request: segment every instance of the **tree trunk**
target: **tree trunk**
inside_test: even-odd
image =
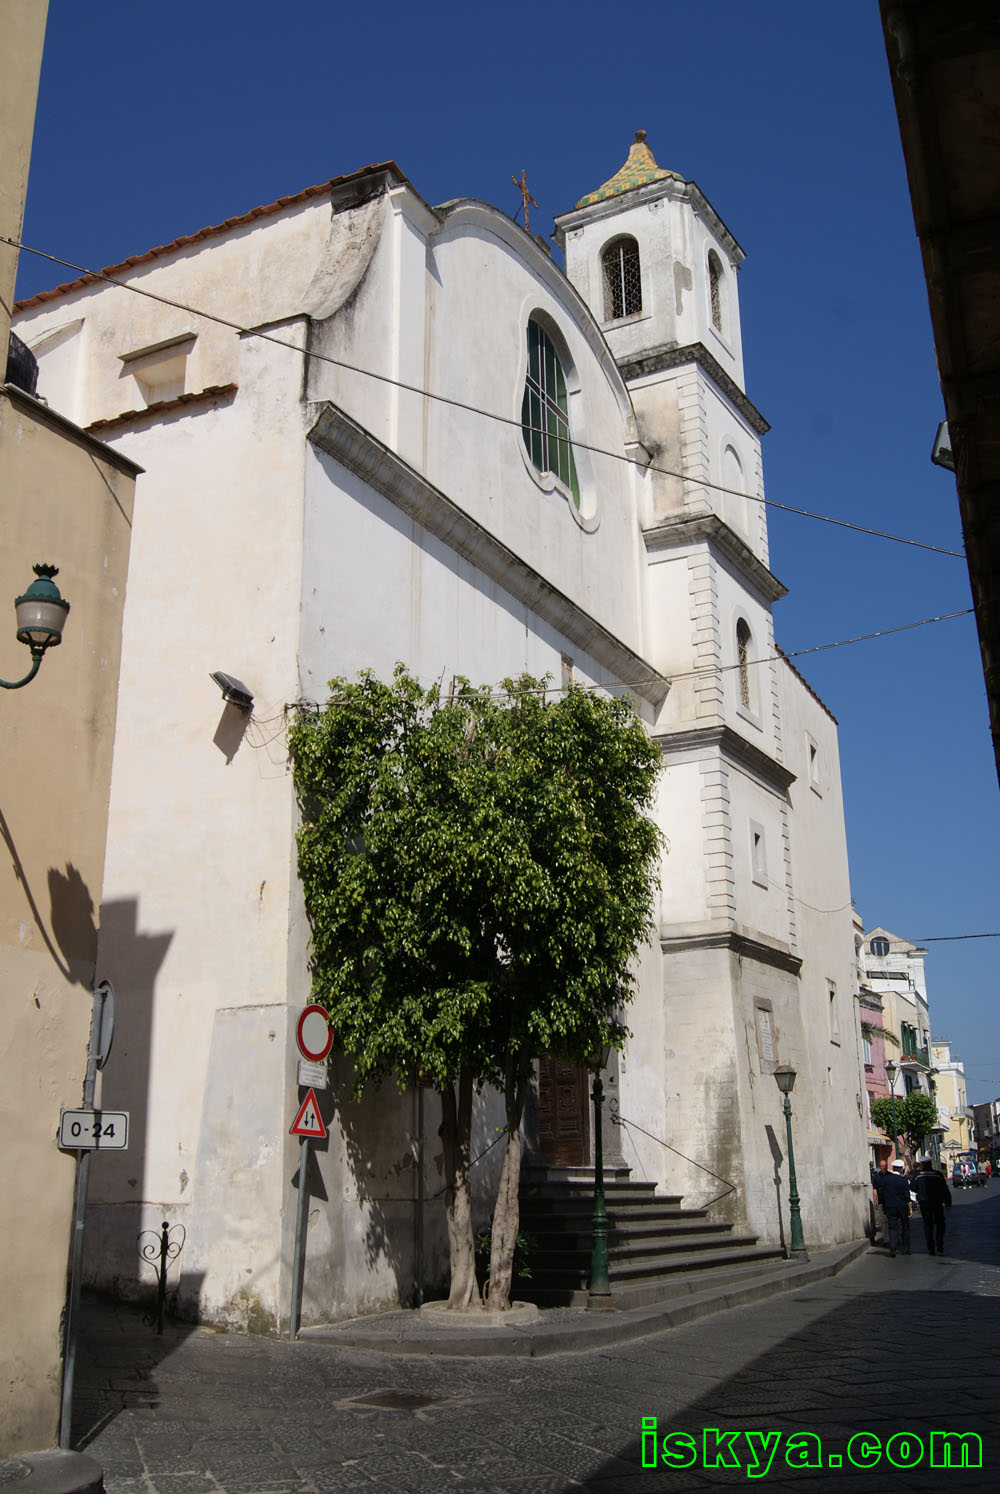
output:
[[[472,1074],[463,1069],[459,1074],[457,1098],[454,1084],[441,1089],[442,1119],[439,1134],[442,1140],[446,1187],[445,1195],[450,1255],[450,1285],[448,1309],[459,1311],[482,1307],[476,1275],[470,1189],[470,1167],[473,1084]]]
[[[493,1311],[509,1310],[514,1257],[519,1228],[519,1189],[522,1147],[520,1127],[531,1066],[522,1054],[508,1054],[505,1075],[505,1100],[507,1127],[507,1143],[498,1188],[492,1229],[490,1272],[485,1294],[487,1305]]]

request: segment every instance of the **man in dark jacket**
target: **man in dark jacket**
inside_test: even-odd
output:
[[[899,1160],[893,1162],[893,1170],[888,1172],[885,1161],[880,1163],[880,1171],[873,1184],[876,1201],[881,1203],[887,1219],[890,1250],[890,1256],[896,1256],[898,1246],[904,1254],[910,1254],[910,1231],[909,1222],[911,1211],[909,1185],[905,1176],[905,1164]]]
[[[911,1176],[910,1185],[918,1199],[929,1254],[943,1254],[943,1247],[945,1228],[945,1209],[950,1211],[952,1204],[951,1191],[944,1177],[933,1168],[931,1158],[925,1155],[918,1159],[917,1171]]]

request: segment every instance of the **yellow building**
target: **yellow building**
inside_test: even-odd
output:
[[[955,1153],[974,1149],[973,1112],[967,1101],[966,1080],[962,1061],[951,1057],[949,1040],[934,1040],[931,1045],[932,1062],[936,1071],[936,1100],[938,1107],[939,1123],[947,1128],[942,1138],[942,1158],[949,1161]]]
[[[7,362],[17,252],[0,245],[0,337],[5,381],[0,387],[0,617],[0,677],[17,687],[0,693],[0,984],[4,993],[4,1021],[0,1030],[0,1070],[7,1122],[0,1159],[0,1195],[3,1199],[3,1291],[0,1295],[0,1369],[5,1394],[0,1426],[0,1458],[53,1446],[59,1434],[62,1334],[76,1167],[75,1155],[57,1149],[61,1107],[79,1107],[86,1068],[102,887],[124,603],[136,466],[42,404],[31,392],[33,358],[23,347]],[[0,235],[19,240],[46,10],[40,0],[0,0]],[[62,643],[48,651],[36,677],[21,686],[34,660],[17,638],[10,603],[28,589],[36,562],[59,565],[57,585],[72,607]]]

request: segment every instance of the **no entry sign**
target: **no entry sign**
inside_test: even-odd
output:
[[[317,1004],[309,1004],[301,1013],[296,1024],[296,1038],[299,1051],[306,1060],[318,1062],[326,1058],[331,1050],[334,1038],[328,1015],[324,1008]]]

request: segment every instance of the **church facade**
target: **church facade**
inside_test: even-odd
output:
[[[118,990],[119,1034],[103,1076],[103,1105],[132,1113],[131,1151],[98,1156],[92,1173],[87,1274],[95,1285],[128,1293],[137,1286],[136,1235],[164,1220],[185,1226],[179,1296],[202,1316],[272,1332],[287,1326],[299,1148],[288,1130],[299,1103],[295,1020],[309,998],[308,931],[295,871],[296,806],[283,739],[288,712],[325,698],[327,680],[368,667],[387,677],[398,659],[426,682],[462,675],[479,684],[526,671],[631,697],[664,758],[657,817],[666,837],[655,942],[641,954],[631,1042],[605,1075],[616,1123],[607,1148],[634,1171],[698,1205],[732,1184],[712,1216],[744,1223],[766,1243],[786,1236],[787,1184],[778,1064],[795,1066],[796,1151],[806,1233],[815,1247],[861,1235],[867,1210],[864,1106],[859,1077],[852,922],[835,719],[775,646],[772,610],[786,590],[769,568],[760,443],[767,424],[745,394],[736,279],[744,252],[696,184],[658,166],[640,132],[620,173],[556,220],[565,265],[499,210],[467,198],[431,208],[393,162],[364,168],[124,261],[107,280],[87,276],[22,303],[15,326],[40,363],[39,390],[51,405],[139,465],[129,571],[98,966]],[[333,1056],[329,1140],[311,1170],[304,1321],[323,1321],[412,1299],[416,1282],[439,1281],[446,1261],[436,1107],[420,1092],[381,1091],[351,1103],[347,1060]],[[534,1160],[578,1166],[589,1161],[585,1084],[543,1062],[529,1145]],[[252,696],[252,711],[219,694],[209,675],[229,674]],[[484,1150],[496,1123],[487,1101],[477,1126]]]

